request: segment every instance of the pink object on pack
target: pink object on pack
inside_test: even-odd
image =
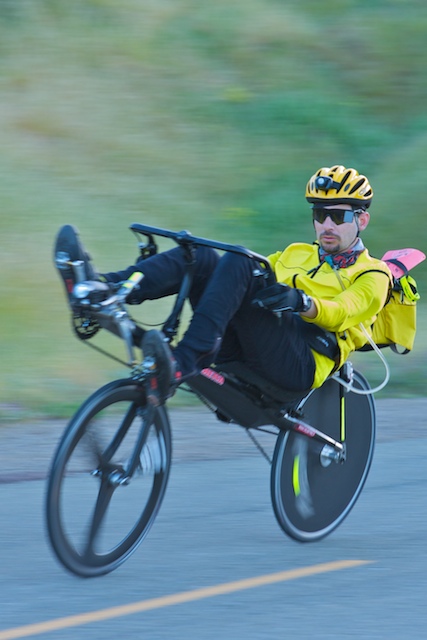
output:
[[[405,248],[407,249],[391,250],[386,252],[382,258],[387,264],[394,277],[397,279],[405,275],[405,271],[397,264],[389,261],[394,260],[400,263],[409,271],[421,262],[426,259],[426,255],[422,251],[411,248]]]

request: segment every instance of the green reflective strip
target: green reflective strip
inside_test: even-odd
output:
[[[345,414],[345,399],[344,394],[341,398],[340,417],[340,437],[342,442],[344,442],[346,437],[346,433]]]
[[[143,276],[144,275],[140,272],[135,272],[130,276],[129,280],[131,281],[140,280]]]
[[[300,456],[298,455],[299,456],[295,456],[293,464],[293,487],[295,496],[298,496],[300,493],[299,474],[299,470]]]
[[[122,286],[125,288],[129,288],[133,287],[135,282],[139,282],[143,277],[143,274],[140,272],[134,272],[127,281],[124,282]]]

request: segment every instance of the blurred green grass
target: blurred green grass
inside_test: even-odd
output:
[[[90,0],[65,3],[60,0],[3,1],[0,5],[0,118],[2,137],[0,168],[2,178],[0,342],[1,353],[0,402],[3,414],[34,412],[60,414],[69,411],[99,385],[126,371],[85,348],[71,336],[64,295],[52,263],[52,247],[57,229],[64,223],[76,224],[100,271],[120,268],[134,261],[136,246],[127,226],[138,221],[246,245],[262,253],[269,253],[294,241],[313,237],[304,191],[307,178],[320,166],[343,163],[368,174],[375,191],[371,224],[364,237],[373,254],[380,256],[388,249],[411,246],[426,250],[427,230],[424,219],[425,166],[427,162],[426,67],[427,6],[419,0],[367,1],[261,0],[221,0],[210,6],[190,0]],[[403,357],[391,355],[392,379],[385,393],[393,395],[423,394],[426,312],[421,305],[418,338],[414,352]],[[362,364],[376,380],[382,376],[370,354],[363,354]],[[422,264],[414,273],[423,295],[427,293],[427,271]],[[138,310],[139,315],[163,314],[161,310]]]

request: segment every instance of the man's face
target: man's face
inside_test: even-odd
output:
[[[322,223],[314,219],[314,226],[316,234],[316,238],[323,249],[329,253],[338,253],[349,249],[356,242],[358,235],[358,230],[363,230],[367,225],[369,221],[369,215],[366,211],[354,217],[353,222],[344,222],[341,224],[335,224],[329,215]],[[325,211],[329,209],[336,210],[352,210],[351,206],[347,204],[338,204],[324,207]]]

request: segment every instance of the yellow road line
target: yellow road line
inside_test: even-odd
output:
[[[146,611],[171,606],[258,587],[302,578],[319,574],[370,564],[373,561],[361,560],[342,560],[310,566],[231,582],[160,597],[86,613],[56,619],[49,621],[17,627],[0,631],[0,640],[12,640],[18,638],[29,637],[66,628],[75,627],[114,618],[126,616]]]

